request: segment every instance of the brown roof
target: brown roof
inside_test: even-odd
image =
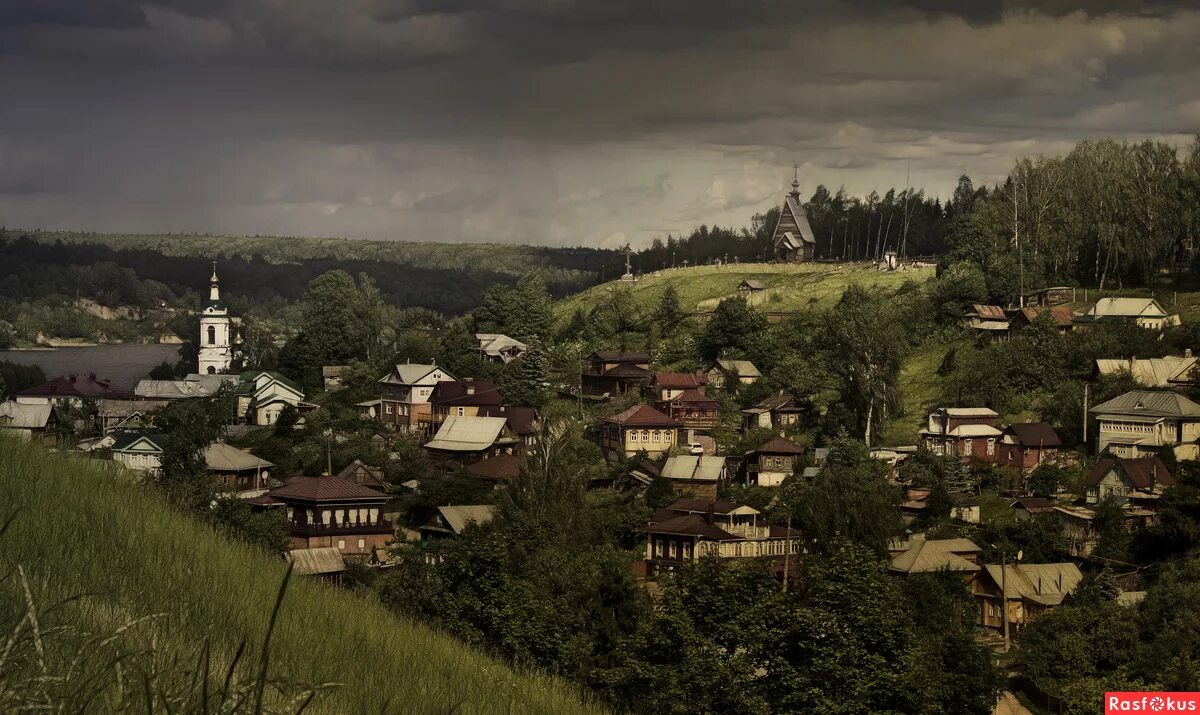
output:
[[[669,401],[674,402],[708,404],[715,407],[719,404],[702,391],[698,389],[693,388],[684,390],[681,394]]]
[[[519,456],[508,454],[500,454],[477,462],[466,467],[466,472],[478,478],[496,481],[512,481],[519,477],[524,460]]]
[[[622,363],[602,373],[604,377],[629,378],[642,378],[646,377],[650,374],[648,370],[632,363]]]
[[[132,398],[133,394],[127,390],[113,386],[108,379],[98,378],[93,374],[79,375],[59,376],[40,385],[28,388],[16,394],[20,397],[75,398],[98,398],[102,397],[117,398]]]
[[[651,383],[657,387],[674,388],[695,388],[705,383],[704,380],[698,375],[691,373],[661,372],[655,372]]]
[[[737,509],[742,505],[731,501],[713,500],[693,498],[683,498],[678,500],[659,512],[660,513],[670,512],[675,513],[691,512],[698,513],[706,513],[711,510],[714,514],[727,514]]]
[[[794,402],[793,396],[782,392],[768,397],[757,403],[756,407],[763,410],[773,411],[788,407],[790,403]]]
[[[281,500],[288,499],[310,501],[374,500],[383,501],[388,497],[379,491],[336,476],[316,477],[297,476],[289,479],[283,486],[270,490],[269,496]]]
[[[1098,486],[1105,475],[1115,468],[1126,475],[1134,486],[1139,489],[1148,489],[1157,484],[1169,487],[1176,485],[1176,480],[1166,466],[1158,456],[1153,457],[1129,458],[1109,458],[1101,459],[1089,475],[1087,482],[1089,486]]]
[[[1030,447],[1057,447],[1062,445],[1061,441],[1051,425],[1045,422],[1036,422],[1032,423],[1017,423],[1011,424],[1005,429],[1005,433],[1011,434],[1020,445]]]
[[[1069,306],[1063,305],[1052,307],[1028,307],[1021,309],[1020,314],[1026,321],[1032,323],[1042,312],[1049,312],[1052,319],[1059,327],[1072,325],[1075,316],[1072,310]]]
[[[973,304],[974,312],[979,318],[997,320],[1007,320],[1007,317],[1003,310],[1000,306],[993,305]]]
[[[471,406],[490,405],[499,405],[502,400],[496,384],[490,381],[480,380],[456,380],[438,382],[431,394],[429,399],[432,404],[439,405]]]
[[[1053,511],[1056,501],[1046,497],[1022,497],[1013,502],[1010,506],[1014,508],[1020,507],[1031,513],[1039,513]]]
[[[650,357],[647,353],[632,351],[595,351],[589,357],[605,362],[650,363]]]
[[[604,422],[613,423],[625,427],[681,427],[682,424],[648,405],[640,404],[629,408],[621,413],[605,419]]]
[[[707,522],[704,517],[697,514],[684,514],[662,521],[652,523],[641,529],[642,533],[676,534],[698,536],[718,541],[735,540],[739,538],[720,528]]]
[[[479,415],[491,417],[506,417],[508,427],[515,435],[524,435],[531,434],[537,431],[536,425],[538,418],[537,408],[527,407],[517,407],[502,405],[487,405],[480,407]]]
[[[752,451],[757,453],[778,454],[804,454],[805,448],[782,437],[775,436]]]

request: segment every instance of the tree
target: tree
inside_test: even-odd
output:
[[[166,361],[164,361],[152,369],[149,374],[149,378],[153,380],[173,380],[175,377],[175,370],[174,365]]]
[[[819,552],[827,552],[840,539],[862,545],[880,554],[886,553],[887,542],[901,530],[902,524],[898,507],[899,491],[886,481],[884,464],[871,458],[863,444],[844,435],[834,441],[825,467],[811,481],[801,482],[794,478],[787,479],[779,500],[794,518],[793,524],[813,541],[813,548]]]
[[[699,344],[699,349],[702,359],[711,363],[725,351],[735,351],[744,353],[752,343],[753,338],[765,332],[767,326],[766,317],[750,308],[743,297],[731,297],[721,301],[716,308],[712,317],[706,325]]]
[[[1052,497],[1056,495],[1060,485],[1066,483],[1066,470],[1057,464],[1049,463],[1041,463],[1030,473],[1027,479],[1028,490],[1036,497]]]
[[[830,362],[833,373],[840,379],[843,402],[855,417],[853,426],[868,445],[881,433],[886,421],[900,406],[898,386],[904,344],[899,321],[884,301],[853,284],[843,294],[836,307],[825,315],[823,341],[828,354],[838,356]]]
[[[1093,557],[1124,562],[1128,560],[1131,541],[1125,522],[1125,511],[1115,499],[1110,497],[1102,500],[1095,510],[1092,526],[1099,538]]]
[[[319,276],[310,282],[302,300],[301,332],[305,337],[304,345],[310,365],[341,365],[349,360],[369,353],[367,327],[363,322],[365,308],[362,296],[352,277],[344,270],[332,270]]]
[[[985,302],[989,298],[986,278],[978,263],[963,261],[950,265],[937,279],[934,285],[932,298],[940,320],[944,323],[952,323],[962,320],[963,315],[970,311],[972,304]]]
[[[670,480],[660,476],[656,476],[646,488],[645,495],[646,504],[652,509],[660,509],[669,505],[676,501],[678,497],[675,493],[673,486]]]
[[[653,317],[662,335],[670,335],[681,325],[685,317],[678,292],[674,285],[669,284],[661,296]]]

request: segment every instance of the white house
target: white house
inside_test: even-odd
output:
[[[1117,457],[1135,457],[1154,456],[1166,449],[1172,449],[1177,459],[1192,460],[1200,457],[1200,405],[1179,394],[1173,392],[1134,390],[1092,408],[1090,412],[1097,421],[1097,454],[1108,453]]]
[[[274,424],[285,406],[298,407],[303,400],[304,394],[300,386],[278,372],[257,370],[241,373],[238,377],[238,383],[235,393],[237,397],[237,413],[247,424],[264,425]]]
[[[158,433],[128,432],[114,434],[114,440],[110,449],[113,460],[118,462],[133,470],[156,473],[161,469],[161,458],[166,436]]]
[[[1119,321],[1133,321],[1140,327],[1157,330],[1179,324],[1179,315],[1168,313],[1155,298],[1110,297],[1100,299],[1083,314],[1075,318],[1074,322],[1078,324]]]

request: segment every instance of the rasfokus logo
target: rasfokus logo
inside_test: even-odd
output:
[[[1200,692],[1107,692],[1105,696],[1105,715],[1120,713],[1178,713],[1191,712],[1200,713]]]

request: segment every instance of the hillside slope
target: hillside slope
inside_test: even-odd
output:
[[[251,651],[241,670],[253,670],[285,567],[283,563],[223,537],[177,513],[109,463],[71,457],[0,439],[0,526],[14,510],[20,510],[0,540],[0,575],[13,577],[0,579],[0,638],[6,638],[27,601],[15,575],[19,565],[27,575],[41,612],[41,629],[49,634],[48,622],[64,620],[90,633],[110,633],[133,618],[164,614],[126,630],[121,640],[129,650],[155,649],[157,662],[192,661],[206,639],[211,640],[213,672],[223,675],[240,641],[249,641]],[[394,617],[374,602],[318,582],[295,577],[285,597],[271,644],[271,675],[312,683],[340,683],[332,691],[318,695],[308,712],[337,713],[366,712],[446,713],[536,712],[549,713],[593,712],[574,687],[550,677],[517,673],[502,664],[428,628]],[[49,616],[45,605],[79,594],[89,594]],[[85,653],[89,648],[78,642],[73,648]],[[67,658],[75,657],[70,643],[66,644]]]
[[[668,286],[675,286],[685,311],[710,311],[724,298],[738,295],[738,285],[744,280],[758,280],[766,289],[754,296],[753,305],[767,311],[797,311],[812,305],[828,306],[836,302],[848,285],[895,288],[909,280],[924,283],[934,276],[933,268],[901,272],[882,272],[867,264],[771,264],[759,263],[667,269],[642,276],[634,283],[609,282],[583,291],[557,302],[555,306],[556,318],[564,321],[578,308],[588,311],[605,301],[613,288],[627,290],[642,308],[653,308]]]

